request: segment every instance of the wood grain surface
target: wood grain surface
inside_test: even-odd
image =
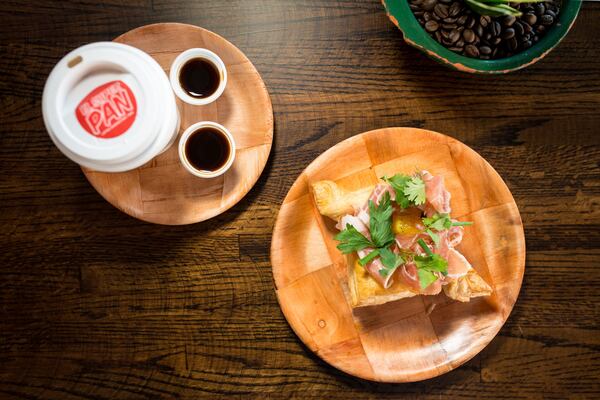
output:
[[[271,102],[263,81],[253,65],[242,52],[225,39],[207,30],[187,24],[161,23],[137,28],[118,37],[115,41],[139,48],[154,57],[168,75],[174,59],[185,50],[192,48],[206,48],[216,53],[223,60],[228,72],[228,82],[224,92],[215,102],[202,106],[189,105],[177,98],[177,104],[180,115],[180,135],[193,124],[202,121],[213,121],[225,126],[232,134],[236,143],[236,158],[231,168],[224,175],[211,179],[201,179],[189,173],[180,162],[178,151],[179,136],[171,147],[140,168],[122,173],[105,173],[82,168],[86,177],[101,195],[114,206],[132,216],[148,222],[169,225],[179,225],[201,222],[224,212],[246,195],[258,179],[266,164],[272,144],[273,132],[273,114]]]
[[[504,76],[473,76],[447,70],[404,43],[377,0],[103,0],[55,1],[4,1],[0,6],[0,292],[0,399],[312,398],[317,399],[448,398],[598,399],[600,395],[600,80],[600,4],[586,2],[572,31],[552,53],[531,68]],[[287,192],[302,170],[319,154],[340,141],[361,132],[389,126],[412,126],[443,132],[471,146],[499,172],[515,197],[525,228],[527,256],[523,286],[513,312],[496,338],[475,358],[448,374],[416,384],[382,384],[354,378],[329,366],[302,344],[288,325],[278,305],[272,281],[269,248],[275,217]],[[45,78],[58,60],[71,49],[90,41],[110,40],[138,26],[165,21],[196,24],[223,36],[246,54],[262,76],[274,102],[275,132],[271,157],[257,184],[239,204],[214,219],[194,225],[166,227],[141,222],[116,210],[90,186],[78,166],[63,157],[45,133],[41,112],[41,97]]]
[[[351,375],[379,382],[413,382],[435,377],[453,370],[476,355],[493,339],[508,317],[516,301],[523,279],[525,259],[525,241],[522,223],[517,206],[508,188],[496,171],[474,151],[457,140],[435,132],[413,128],[384,128],[363,133],[344,140],[326,151],[309,164],[294,183],[283,202],[274,227],[271,249],[271,259],[278,300],[289,324],[307,347],[333,366]],[[339,189],[352,192],[374,187],[383,176],[392,176],[398,173],[410,174],[417,168],[426,170],[435,176],[443,176],[445,187],[451,195],[452,216],[475,223],[465,230],[465,236],[458,249],[470,262],[475,270],[493,290],[490,296],[475,298],[465,303],[453,301],[442,292],[436,296],[417,296],[366,308],[352,308],[348,270],[354,267],[355,257],[345,257],[336,247],[334,222],[319,212],[312,188],[316,182],[327,180],[335,182]]]

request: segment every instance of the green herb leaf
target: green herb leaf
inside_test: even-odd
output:
[[[440,272],[445,275],[447,275],[447,261],[442,257],[437,254],[434,254],[430,256],[415,256],[414,259],[416,265],[418,269],[424,269],[433,272]]]
[[[395,238],[392,229],[392,217],[393,209],[391,204],[390,195],[386,191],[381,199],[379,205],[375,205],[374,201],[369,201],[370,223],[370,232],[373,243],[379,248],[387,247],[390,244],[394,242]]]
[[[384,248],[379,251],[381,258],[382,263],[385,268],[380,270],[380,274],[384,277],[387,277],[391,273],[399,266],[405,262],[405,261],[400,255],[396,254],[389,248]]]
[[[376,247],[373,243],[357,230],[351,224],[347,224],[346,228],[339,233],[335,236],[335,240],[340,242],[337,247],[342,253],[347,254],[352,252],[361,250],[368,247]]]
[[[417,268],[421,288],[424,289],[437,280],[437,276],[433,272],[439,272],[447,276],[447,260],[437,254],[434,254],[421,238],[417,242],[427,254],[426,256],[414,256],[413,259]]]
[[[465,222],[458,221],[456,222],[452,222],[452,226],[468,226],[473,225],[473,222],[463,221]]]
[[[436,247],[439,246],[440,240],[440,238],[438,234],[434,233],[431,229],[427,229],[426,232],[430,237],[434,243]]]
[[[425,289],[426,288],[437,280],[438,278],[436,275],[431,272],[427,270],[422,269],[418,269],[417,271],[419,279],[419,281],[421,289]]]
[[[379,249],[375,249],[367,255],[361,259],[359,260],[359,264],[364,267],[367,264],[380,255],[380,251]]]
[[[383,180],[391,185],[394,190],[396,194],[396,202],[400,207],[404,209],[410,207],[410,201],[406,195],[404,194],[404,190],[407,184],[411,179],[411,177],[401,174],[397,174],[389,178],[384,176],[382,179]]]
[[[435,231],[440,231],[448,229],[454,226],[468,226],[473,224],[473,222],[459,221],[453,222],[448,214],[436,214],[431,217],[427,218],[423,218],[423,223],[427,228],[437,230]]]
[[[413,177],[407,182],[403,193],[407,196],[410,201],[416,205],[421,205],[425,203],[426,199],[425,182],[419,177]]]
[[[434,229],[440,231],[448,229],[452,226],[452,222],[448,214],[435,214],[431,217],[427,218],[423,218],[423,223],[427,228]]]

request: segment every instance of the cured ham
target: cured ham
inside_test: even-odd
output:
[[[424,207],[425,214],[430,217],[436,213],[450,214],[451,210],[450,205],[451,194],[446,189],[444,183],[444,178],[441,176],[434,176],[424,169],[421,173],[422,178],[425,183],[425,187],[427,200]]]
[[[345,232],[335,239],[344,242],[337,247],[347,254],[353,252],[356,256],[349,259],[349,285],[353,307],[380,304],[396,299],[418,295],[436,295],[443,290],[447,296],[460,301],[468,301],[473,297],[489,295],[492,289],[477,273],[466,258],[456,248],[462,241],[465,230],[461,223],[449,217],[451,195],[445,187],[443,177],[434,175],[425,170],[411,176],[397,175],[369,188],[364,188],[354,192],[348,192],[340,188],[333,181],[320,181],[312,185],[315,202],[321,214],[328,216],[337,221],[336,228]],[[382,206],[381,201],[388,194],[391,201]],[[396,192],[405,194],[396,204]],[[372,211],[368,205],[371,201],[378,207]],[[357,263],[369,256],[369,263]],[[357,232],[346,228],[351,225]],[[376,213],[372,221],[371,212]]]

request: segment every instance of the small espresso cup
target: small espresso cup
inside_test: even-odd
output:
[[[169,77],[172,88],[177,97],[186,103],[193,105],[206,105],[211,103],[218,99],[224,91],[227,84],[227,71],[224,63],[218,55],[208,49],[198,48],[191,48],[179,54],[173,62],[170,69]]]
[[[204,121],[193,124],[185,131],[180,138],[178,148],[180,160],[184,167],[192,174],[201,178],[212,178],[220,176],[230,169],[235,159],[236,148],[235,141],[231,133],[223,126],[215,122],[209,121]]]

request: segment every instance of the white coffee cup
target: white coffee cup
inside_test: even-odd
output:
[[[235,159],[236,147],[234,138],[227,128],[215,122],[209,121],[203,121],[194,124],[187,128],[180,138],[178,148],[180,161],[185,168],[192,174],[201,178],[214,178],[222,175],[230,169]],[[188,141],[194,133],[204,128],[211,128],[221,133],[227,141],[229,150],[228,158],[218,170],[205,170],[195,167],[186,154],[186,146]]]
[[[191,48],[179,54],[173,62],[170,69],[170,80],[172,88],[176,95],[184,102],[193,105],[206,105],[211,103],[218,99],[224,91],[227,84],[227,70],[224,63],[218,55],[208,49],[200,48]],[[180,77],[181,70],[186,64],[195,59],[199,59],[207,61],[213,65],[217,70],[219,78],[219,84],[216,90],[210,96],[201,98],[192,96],[181,86]]]
[[[165,150],[176,140],[180,121],[176,102],[167,76],[160,66],[151,56],[132,46],[111,42],[99,42],[86,45],[72,51],[59,61],[50,74],[45,85],[42,102],[43,117],[49,135],[57,147],[69,158],[84,167],[105,172],[122,172],[140,167]]]

